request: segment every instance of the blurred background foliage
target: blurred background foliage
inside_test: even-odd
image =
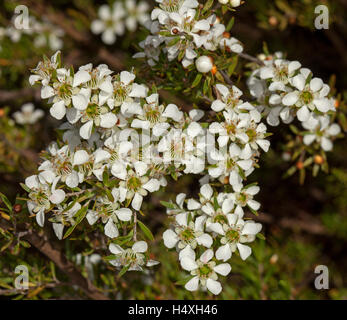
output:
[[[290,130],[282,126],[273,131],[272,150],[262,158],[261,168],[250,177],[261,184],[261,193],[258,199],[262,204],[262,214],[256,219],[263,223],[266,240],[258,240],[252,246],[254,253],[244,264],[238,256],[233,258],[232,271],[223,284],[224,291],[217,299],[347,299],[347,151],[345,139],[338,140],[329,156],[329,174],[319,173],[317,177],[307,174],[304,185],[300,185],[298,173],[284,180],[283,175],[289,165],[282,157],[285,139],[291,139]],[[245,52],[255,55],[261,52],[265,41],[271,53],[278,50],[286,52],[290,60],[298,60],[326,82],[335,82],[342,116],[346,114],[346,108],[343,102],[347,97],[347,59],[346,28],[347,2],[343,0],[248,0],[234,13],[235,21],[232,33],[245,44]],[[143,274],[131,272],[120,278],[110,265],[99,261],[95,254],[106,255],[106,247],[100,230],[89,230],[85,224],[79,225],[72,238],[58,243],[50,230],[42,230],[36,227],[33,219],[22,212],[23,201],[17,199],[17,206],[11,207],[11,213],[1,209],[6,207],[6,202],[0,204],[0,220],[7,221],[11,219],[29,225],[33,232],[46,235],[91,283],[109,293],[111,298],[142,299],[212,299],[207,293],[188,293],[176,279],[184,279],[186,274],[180,270],[175,253],[167,250],[160,241],[166,222],[165,210],[160,204],[160,200],[173,200],[177,193],[186,192],[190,197],[198,192],[199,185],[196,178],[187,175],[176,182],[169,182],[170,187],[153,195],[143,211],[148,213],[145,220],[155,236],[152,246],[156,258],[162,262],[159,266]],[[22,192],[19,183],[36,170],[39,153],[56,135],[57,122],[49,116],[48,107],[40,98],[40,93],[27,82],[31,70],[44,55],[49,56],[55,51],[49,45],[35,46],[35,35],[23,34],[16,43],[0,33],[0,192],[6,194],[12,203]],[[54,28],[60,28],[64,31],[62,52],[66,63],[77,66],[91,62],[109,64],[111,69],[118,71],[135,65],[139,68],[139,62],[131,59],[132,54],[136,52],[137,44],[146,34],[143,28],[119,38],[114,46],[105,46],[99,38],[89,31],[90,22],[96,18],[97,7],[108,1],[76,0],[32,1],[28,0],[14,1],[5,0],[0,3],[0,26],[4,28],[10,26],[15,6],[19,4],[27,5],[31,14],[38,19],[48,21]],[[57,266],[24,240],[0,227],[0,296],[5,299],[58,299],[87,298],[77,286],[71,286],[69,279]],[[35,124],[19,125],[13,119],[13,114],[26,102],[33,102],[36,107],[45,111],[46,116]],[[30,275],[29,291],[20,292],[14,289],[15,267],[20,264],[28,265]],[[314,30],[315,6],[326,4],[330,10],[330,28],[326,30]],[[323,264],[329,267],[330,290],[316,290],[314,286],[315,266]],[[183,107],[193,101],[169,92],[163,92],[162,99],[177,103]],[[240,73],[240,83],[246,77]]]

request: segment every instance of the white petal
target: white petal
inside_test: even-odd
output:
[[[165,117],[172,118],[173,120],[178,122],[182,120],[183,116],[183,113],[180,111],[179,110],[177,106],[173,104],[169,104],[166,108],[162,115]]]
[[[148,244],[144,241],[137,241],[137,243],[136,241],[132,247],[132,250],[135,252],[139,253],[143,253],[147,251],[148,249]]]
[[[43,227],[44,225],[45,218],[45,214],[44,209],[41,209],[36,215],[36,220],[39,226]]]
[[[113,219],[108,219],[108,221],[105,226],[104,229],[105,235],[109,237],[110,238],[114,238],[119,236],[119,232],[117,227],[112,220]]]
[[[74,87],[81,85],[79,84],[85,83],[91,80],[91,76],[90,73],[84,70],[80,70],[74,75],[73,86]]]
[[[163,233],[163,235],[164,245],[168,248],[170,249],[174,247],[178,241],[178,237],[176,233],[173,230],[169,229]]]
[[[306,107],[308,106],[302,106],[297,112],[297,116],[299,120],[303,122],[308,120],[310,116],[310,112],[308,108]]]
[[[209,291],[215,295],[217,295],[222,291],[222,287],[220,283],[220,282],[217,281],[209,278],[206,282],[206,286]]]
[[[313,134],[306,134],[308,135],[304,135],[303,140],[304,144],[309,145],[316,139],[316,136]]]
[[[79,182],[79,177],[77,172],[75,171],[72,172],[72,173],[67,176],[66,181],[66,185],[71,188],[74,188],[78,186]]]
[[[88,139],[90,138],[93,126],[93,122],[94,121],[90,120],[81,127],[79,132],[81,137],[84,139]]]
[[[200,125],[196,122],[193,122],[188,126],[187,131],[188,135],[193,138],[197,136],[203,131]]]
[[[180,261],[181,265],[184,270],[190,271],[194,270],[198,268],[198,266],[194,260],[187,256],[184,256]]]
[[[252,209],[256,211],[260,208],[260,203],[254,200],[248,200],[247,203],[248,206]]]
[[[53,225],[52,226],[55,234],[59,240],[62,240],[63,236],[63,233],[64,225],[60,223],[53,223]]]
[[[125,84],[127,85],[132,82],[135,78],[135,75],[134,74],[127,71],[122,71],[120,74],[120,81]]]
[[[160,182],[156,179],[152,179],[147,182],[147,183],[143,185],[144,186],[142,187],[150,192],[154,192],[159,190],[160,186]]]
[[[72,102],[74,107],[78,110],[84,110],[87,108],[89,101],[87,100],[89,100],[85,95],[81,94],[77,94],[72,97]]]
[[[241,259],[244,260],[245,260],[250,256],[252,251],[250,247],[249,246],[238,243],[237,242],[237,247],[239,251]]]
[[[219,100],[216,100],[212,103],[211,108],[211,109],[215,111],[215,112],[219,112],[223,110],[224,108],[225,110],[226,104]]]
[[[132,201],[132,203],[131,203],[133,208],[137,211],[139,211],[141,207],[143,201],[143,197],[140,194],[136,193]]]
[[[117,117],[114,113],[110,112],[105,114],[104,114],[100,116],[100,126],[104,128],[111,128],[115,125],[117,121]]]
[[[115,212],[118,218],[122,221],[130,221],[132,216],[132,211],[128,208],[121,208],[115,211]]]
[[[54,190],[49,198],[50,201],[54,204],[58,204],[62,202],[65,198],[65,194],[64,190],[58,189],[56,190]]]
[[[139,176],[143,176],[147,172],[148,168],[147,164],[141,161],[138,161],[134,163],[134,167],[137,175]]]
[[[148,88],[147,87],[143,85],[139,85],[135,83],[133,83],[132,88],[132,90],[129,95],[131,97],[135,97],[142,98],[146,97],[148,90]]]
[[[203,185],[200,189],[200,193],[204,196],[204,198],[209,200],[211,199],[213,195],[213,191],[212,187],[208,184]]]
[[[325,137],[322,137],[321,143],[321,147],[322,147],[324,151],[331,151],[333,148],[333,144],[331,140]]]
[[[89,159],[89,154],[84,150],[77,150],[74,155],[73,166],[78,165],[80,165],[86,163]]]
[[[59,120],[60,120],[65,116],[66,112],[66,108],[64,103],[65,102],[61,100],[61,101],[54,103],[50,109],[50,114],[55,118]]]
[[[205,264],[210,261],[213,257],[214,253],[212,249],[209,249],[205,251],[200,257],[200,261],[204,263]]]
[[[216,252],[216,258],[219,260],[226,261],[230,259],[232,255],[232,254],[229,243],[224,245],[218,248],[218,250]]]
[[[290,92],[292,93],[288,93],[282,100],[282,103],[286,106],[291,106],[293,105],[298,101],[299,97],[297,92]]]
[[[321,87],[322,89],[324,83],[323,83],[322,79],[318,78],[313,78],[310,83],[310,88],[313,92],[317,92],[317,91],[321,90]]]
[[[112,254],[116,255],[122,253],[124,251],[120,246],[113,243],[112,242],[109,246],[109,249]]]
[[[209,248],[212,246],[213,241],[212,237],[208,234],[206,234],[206,233],[196,238],[197,242],[199,245],[203,245],[204,247]]]
[[[227,263],[223,263],[221,264],[220,264],[214,267],[214,271],[219,274],[223,276],[227,276],[230,272],[231,270],[231,266]]]
[[[185,289],[189,291],[196,291],[198,289],[199,283],[199,278],[196,276],[194,277],[185,284]]]

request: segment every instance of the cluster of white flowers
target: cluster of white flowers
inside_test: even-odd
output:
[[[78,71],[60,66],[60,52],[40,62],[29,79],[31,84],[39,83],[42,87],[40,96],[51,104],[50,113],[54,118],[68,120],[61,125],[63,143],[53,142],[43,156],[44,160],[38,168],[39,173],[26,179],[26,185],[29,190],[28,208],[36,217],[38,224],[42,227],[48,212],[57,237],[62,240],[64,227],[69,226],[68,231],[85,217],[91,226],[100,221],[104,226],[104,234],[113,241],[124,235],[123,228],[137,223],[136,217],[141,208],[145,196],[167,185],[166,176],[177,177],[183,173],[203,174],[208,180],[217,179],[233,187],[233,193],[219,195],[217,200],[226,219],[217,230],[215,216],[219,210],[212,199],[212,188],[206,184],[202,189],[201,204],[190,200],[187,208],[194,211],[193,216],[197,221],[188,221],[188,215],[177,217],[177,233],[181,233],[189,226],[194,232],[194,239],[179,240],[178,248],[189,247],[193,249],[200,245],[211,247],[214,238],[219,237],[226,255],[221,255],[221,249],[216,251],[216,259],[222,258],[226,261],[234,248],[227,249],[227,226],[241,228],[244,206],[255,212],[261,205],[252,198],[260,189],[255,186],[244,186],[244,181],[254,169],[261,149],[267,151],[269,147],[265,125],[260,122],[261,116],[258,110],[250,104],[241,100],[242,92],[236,87],[229,88],[221,84],[216,85],[217,98],[211,105],[218,121],[208,124],[199,122],[204,116],[204,112],[193,108],[188,114],[184,113],[174,104],[163,105],[159,101],[159,95],[144,85],[135,82],[135,74],[125,71],[115,75],[105,64],[94,67],[90,64],[80,67]],[[143,266],[155,265],[143,253],[147,251],[147,244],[142,242],[130,248],[121,248],[118,243],[111,242],[110,251],[118,256],[111,262],[116,266],[126,267],[130,270],[141,270]],[[241,257],[246,258],[244,245],[235,245],[241,252]],[[199,273],[196,267],[190,271]],[[215,281],[215,273],[209,275]],[[205,264],[212,265],[208,258]],[[213,235],[206,234],[207,228]],[[198,266],[205,259],[201,257]],[[240,219],[234,222],[236,215]]]
[[[205,17],[201,17],[200,13],[197,9],[199,2],[195,0],[156,0],[159,6],[151,11],[151,17],[152,21],[148,22],[147,26],[151,33],[145,40],[140,43],[140,46],[144,51],[134,55],[135,58],[146,58],[149,65],[154,66],[159,60],[160,53],[163,52],[167,55],[169,62],[177,59],[182,62],[183,67],[187,68],[194,63],[204,49],[211,52],[221,48],[228,51],[239,53],[244,50],[240,42],[226,33],[226,27],[220,23],[216,15],[212,15]],[[201,62],[197,66],[198,70],[207,70],[199,65],[205,65],[206,61]],[[209,72],[212,68],[212,63],[210,69],[202,72]]]
[[[149,9],[149,4],[145,1],[139,1],[138,4],[136,0],[125,0],[124,2],[118,1],[114,2],[112,8],[106,4],[101,6],[98,11],[98,19],[94,20],[91,25],[91,29],[94,34],[100,34],[103,42],[110,45],[115,43],[117,36],[122,36],[125,32],[126,27],[130,32],[134,32],[137,28],[138,24],[144,25],[150,18],[148,13]]]
[[[263,151],[267,152],[271,143],[265,139],[268,135],[266,126],[261,122],[261,114],[253,105],[240,99],[242,92],[236,87],[229,88],[221,84],[216,84],[217,100],[213,101],[211,107],[217,114],[218,122],[211,123],[208,128],[209,132],[217,136],[217,140],[219,147],[211,150],[210,157],[212,161],[212,165],[208,168],[209,175],[213,178],[219,178],[222,183],[226,180],[233,186],[234,191],[240,191],[243,186],[242,182],[252,173],[257,164],[257,158],[260,153],[259,146]]]
[[[33,44],[36,48],[45,47],[49,47],[52,51],[60,50],[63,46],[63,42],[62,38],[65,34],[63,30],[47,21],[39,21],[34,17],[30,16],[29,21],[28,28],[23,28],[19,29],[15,27],[14,23],[7,27],[0,27],[0,40],[5,37],[8,37],[12,42],[16,43],[20,41],[23,35],[27,35],[33,38]],[[1,52],[1,45],[0,50]]]
[[[27,103],[22,106],[20,111],[17,111],[12,114],[14,118],[17,123],[22,125],[27,124],[33,124],[35,123],[44,116],[44,112],[42,110],[38,109],[35,110],[35,106],[31,103]]]
[[[206,168],[203,160],[205,143],[197,141],[199,136],[203,137],[204,131],[198,122],[204,113],[194,108],[187,116],[174,104],[160,105],[158,93],[149,93],[148,87],[134,82],[135,74],[125,71],[115,75],[105,64],[94,68],[91,64],[80,67],[77,72],[61,66],[60,53],[58,52],[50,58],[40,62],[29,79],[31,84],[39,83],[41,87],[41,97],[51,103],[50,114],[58,120],[67,119],[61,126],[63,143],[53,142],[43,156],[44,160],[38,169],[39,173],[26,179],[26,186],[30,189],[28,207],[31,213],[36,215],[38,225],[43,226],[47,212],[54,213],[50,219],[57,237],[62,240],[64,227],[75,225],[80,218],[85,216],[91,226],[99,220],[104,224],[104,232],[107,237],[114,239],[120,236],[119,229],[134,222],[134,217],[141,208],[144,197],[167,184],[165,176],[174,174],[178,176],[182,170],[185,173],[200,173]],[[109,183],[105,189],[106,178]]]
[[[163,237],[165,246],[169,248],[176,248],[179,253],[179,258],[182,268],[190,272],[192,276],[185,285],[186,289],[190,291],[198,290],[199,284],[214,294],[219,294],[222,289],[221,285],[217,280],[217,273],[226,277],[232,269],[228,262],[235,251],[239,252],[241,259],[245,260],[251,255],[251,248],[244,244],[254,241],[256,236],[261,230],[261,224],[248,220],[243,220],[243,208],[247,206],[252,209],[260,207],[259,203],[253,200],[253,196],[259,192],[259,187],[255,185],[250,185],[235,193],[215,193],[209,184],[205,184],[200,188],[200,200],[186,199],[186,195],[182,193],[177,196],[175,204],[169,203],[167,212],[173,219],[172,227],[164,232]],[[196,254],[200,252],[200,258],[196,260]],[[214,247],[219,247],[214,253]],[[224,262],[217,264],[218,260]]]
[[[296,118],[300,121],[305,130],[304,143],[309,146],[314,141],[320,144],[323,151],[331,151],[333,147],[331,138],[337,136],[340,132],[340,128],[338,124],[332,123],[332,116],[336,111],[334,98],[329,98],[330,87],[319,78],[314,78],[311,70],[302,67],[298,61],[289,61],[283,58],[282,53],[277,53],[272,56],[261,55],[264,65],[254,70],[248,80],[248,84],[251,95],[257,99],[259,111],[264,112],[268,124],[274,126],[280,125],[280,120],[287,124],[290,123]]]

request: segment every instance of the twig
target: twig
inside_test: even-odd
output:
[[[27,241],[44,255],[55,263],[61,271],[65,273],[70,279],[72,284],[78,286],[89,298],[97,300],[108,300],[110,299],[101,292],[92,284],[88,284],[88,282],[75,267],[73,263],[67,259],[63,253],[58,248],[54,247],[51,243],[46,237],[42,237],[37,234],[33,232],[28,232],[23,238]],[[0,225],[3,229],[7,230],[11,229],[11,225],[5,220],[1,219],[0,221]]]
[[[244,53],[239,53],[238,55],[242,58],[256,63],[261,66],[265,66],[264,65],[263,61],[262,61],[259,59],[248,54]]]

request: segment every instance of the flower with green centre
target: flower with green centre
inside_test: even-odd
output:
[[[239,231],[237,230],[231,229],[226,232],[226,236],[225,236],[229,242],[237,242],[239,240],[240,236]]]
[[[303,104],[307,105],[311,103],[312,102],[314,97],[313,98],[313,94],[309,91],[303,91],[300,96],[300,98],[303,103]]]

